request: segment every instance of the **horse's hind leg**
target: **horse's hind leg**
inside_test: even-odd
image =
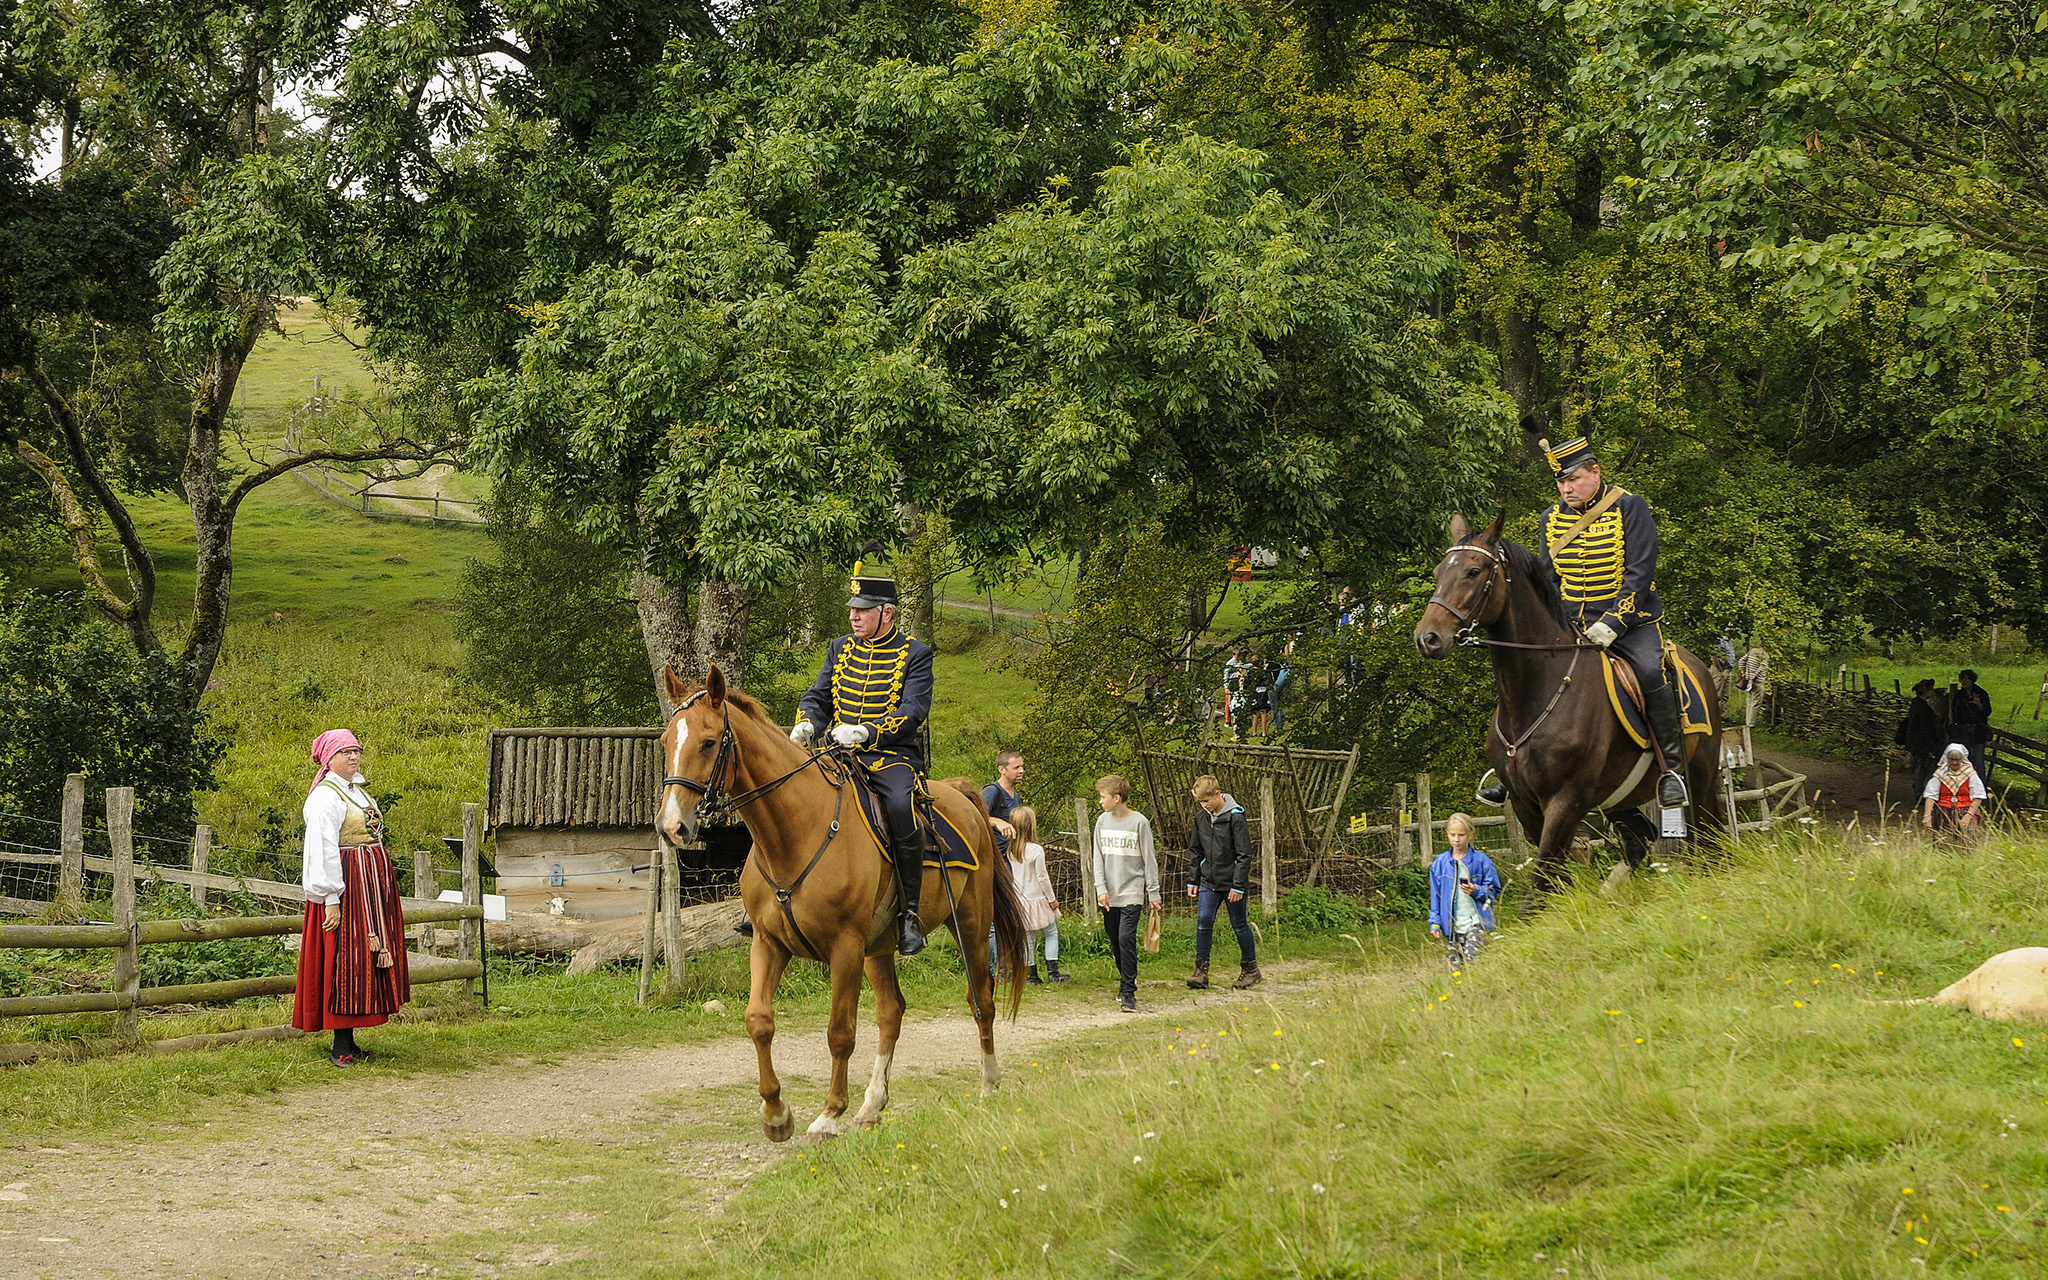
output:
[[[889,1076],[906,1006],[892,953],[866,960],[866,975],[876,994],[876,1020],[879,1038],[873,1072],[861,1107],[852,1120],[857,1127],[870,1128],[879,1123],[889,1100]]]
[[[988,952],[994,912],[992,880],[985,878],[991,874],[1008,874],[1006,867],[988,873],[986,862],[982,872],[964,876],[959,925],[954,934],[965,959],[971,1007],[979,1032],[981,1052],[982,1084],[981,1092],[984,1097],[1000,1085],[1000,1072],[996,1056],[994,1036],[996,980],[990,966],[982,959]]]
[[[862,979],[862,937],[858,934],[845,934],[833,951],[831,965],[832,999],[827,1038],[832,1060],[832,1072],[824,1108],[806,1131],[811,1134],[828,1137],[837,1136],[841,1131],[839,1120],[847,1105],[849,1095],[848,1068],[857,1037],[858,1004]]]
[[[751,987],[746,1019],[748,1030],[757,1050],[762,1121],[765,1135],[772,1141],[781,1142],[790,1139],[794,1129],[793,1115],[781,1095],[781,1084],[772,1063],[772,1043],[775,1033],[775,1016],[771,1000],[791,955],[757,932],[751,948]]]

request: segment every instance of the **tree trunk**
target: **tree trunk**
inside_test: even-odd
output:
[[[654,574],[644,556],[632,567],[630,584],[650,665],[653,683],[665,719],[675,711],[662,676],[664,668],[672,664],[679,675],[693,679],[698,673],[695,641],[692,635],[687,587]]]
[[[207,685],[224,642],[231,596],[233,523],[237,504],[222,500],[221,435],[244,364],[267,320],[267,304],[252,301],[246,305],[234,341],[211,352],[194,392],[182,484],[193,519],[195,538],[195,587],[191,628],[179,661],[181,676],[187,681],[188,704],[196,706]]]
[[[743,688],[747,660],[748,620],[754,592],[740,582],[714,578],[699,585],[695,631],[696,678],[705,678],[714,664],[722,670],[730,686]]]

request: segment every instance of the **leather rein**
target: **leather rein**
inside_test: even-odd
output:
[[[1487,557],[1489,564],[1486,581],[1469,614],[1434,593],[1429,602],[1452,614],[1461,625],[1453,637],[1459,645],[1541,651],[1572,651],[1572,659],[1559,685],[1542,711],[1521,735],[1511,740],[1502,728],[1500,706],[1504,700],[1500,672],[1496,668],[1497,704],[1493,725],[1494,732],[1506,745],[1506,756],[1512,760],[1553,712],[1572,682],[1583,650],[1598,647],[1581,635],[1575,635],[1571,643],[1535,644],[1491,639],[1480,634],[1486,602],[1497,580],[1505,588],[1511,584],[1506,558],[1497,549],[1461,543],[1447,553],[1446,560],[1462,551],[1475,551]]]
[[[730,770],[735,743],[728,707],[725,711],[723,729],[710,774],[704,783],[671,774],[663,778],[663,786],[680,786],[699,795],[699,819],[708,814],[714,819],[738,814],[740,809],[777,789],[797,775],[814,766],[835,792],[835,809],[827,833],[803,869],[786,888],[778,884],[768,870],[765,861],[750,850],[749,861],[771,889],[794,936],[812,959],[824,960],[823,955],[801,930],[791,907],[791,897],[817,865],[839,833],[848,772],[839,756],[851,749],[834,747],[811,753],[803,763],[768,782],[733,796],[724,793],[725,776]],[[681,703],[669,718],[669,725],[708,692],[700,689]]]

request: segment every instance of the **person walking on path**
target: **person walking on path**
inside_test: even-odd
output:
[[[1951,699],[1950,708],[1951,731],[1954,739],[1966,746],[1972,764],[1980,775],[1985,769],[1985,749],[1988,741],[1993,708],[1987,691],[1978,684],[1978,674],[1972,669],[1963,669],[1958,675],[1959,685]]]
[[[373,1056],[355,1043],[355,1029],[385,1024],[410,997],[409,971],[396,872],[384,848],[381,813],[363,787],[361,744],[348,729],[333,729],[318,735],[310,752],[317,771],[302,810],[305,827],[302,879],[306,902],[292,1025],[305,1032],[333,1031],[328,1057],[338,1067],[350,1066]]]
[[[1000,750],[997,756],[997,778],[982,789],[983,802],[989,813],[999,852],[1007,854],[1010,840],[1015,837],[1009,817],[1022,803],[1018,792],[1025,773],[1023,753],[1013,748]]]
[[[1908,750],[1912,760],[1913,783],[1916,788],[1922,787],[1938,766],[1942,748],[1941,717],[1934,700],[1936,686],[1933,678],[1924,678],[1914,686],[1914,697],[1908,706],[1907,715],[1900,729],[1897,742]]]
[[[1238,738],[1243,739],[1242,727],[1245,704],[1243,693],[1246,665],[1241,648],[1233,648],[1223,664],[1224,720],[1226,726],[1232,728]]]
[[[1494,924],[1492,905],[1502,892],[1498,871],[1485,853],[1471,846],[1475,828],[1470,816],[1456,812],[1446,821],[1446,834],[1451,846],[1434,860],[1430,873],[1431,890],[1429,924],[1432,935],[1446,942],[1449,966],[1454,973],[1475,958]]]
[[[1247,919],[1248,880],[1252,857],[1245,811],[1231,798],[1223,793],[1215,776],[1204,775],[1196,779],[1190,791],[1198,806],[1190,832],[1190,881],[1187,895],[1197,900],[1196,958],[1194,972],[1185,983],[1190,989],[1203,990],[1210,986],[1210,963],[1215,920],[1219,907],[1225,906],[1240,949],[1241,973],[1231,986],[1244,990],[1264,980],[1257,961],[1256,939]]]
[[[1952,835],[1966,839],[1974,836],[1979,829],[1981,804],[1987,798],[1987,790],[1981,776],[1972,765],[1967,748],[1960,742],[1950,744],[1944,754],[1943,765],[1928,779],[1923,794],[1924,802],[1923,825],[1938,837]]]
[[[1009,820],[1014,832],[1008,847],[1008,865],[1020,897],[1027,936],[1027,984],[1042,985],[1046,981],[1057,983],[1072,979],[1059,970],[1058,899],[1049,876],[1044,847],[1036,841],[1036,813],[1032,807],[1020,805],[1011,811]],[[1036,958],[1042,937],[1045,958],[1045,974],[1042,980]],[[995,941],[991,930],[991,948]]]
[[[1119,999],[1123,1012],[1135,1012],[1139,925],[1145,908],[1161,908],[1161,890],[1152,827],[1145,815],[1129,807],[1130,782],[1121,775],[1112,774],[1100,778],[1095,785],[1102,811],[1094,824],[1092,844],[1093,871],[1106,932],[1110,938],[1119,973]]]

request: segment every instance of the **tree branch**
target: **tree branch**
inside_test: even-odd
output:
[[[447,51],[450,58],[469,58],[494,53],[511,58],[523,67],[531,69],[538,60],[534,54],[499,37],[494,36],[488,39],[467,45],[459,45]]]
[[[72,464],[114,529],[133,566],[134,599],[125,606],[147,626],[156,587],[156,573],[153,560],[123,502],[94,464],[77,410],[49,376],[38,357],[31,361],[26,370],[44,400],[46,410],[62,436]],[[67,480],[64,487],[73,504],[79,503]],[[44,475],[45,482],[57,491],[49,475]],[[62,517],[69,529],[69,516]],[[125,622],[130,614],[119,614]]]
[[[241,501],[257,488],[302,466],[318,462],[406,461],[432,464],[453,459],[463,442],[452,441],[437,445],[427,445],[401,438],[377,447],[361,450],[313,450],[284,458],[244,477],[229,494],[222,505],[231,518]]]

